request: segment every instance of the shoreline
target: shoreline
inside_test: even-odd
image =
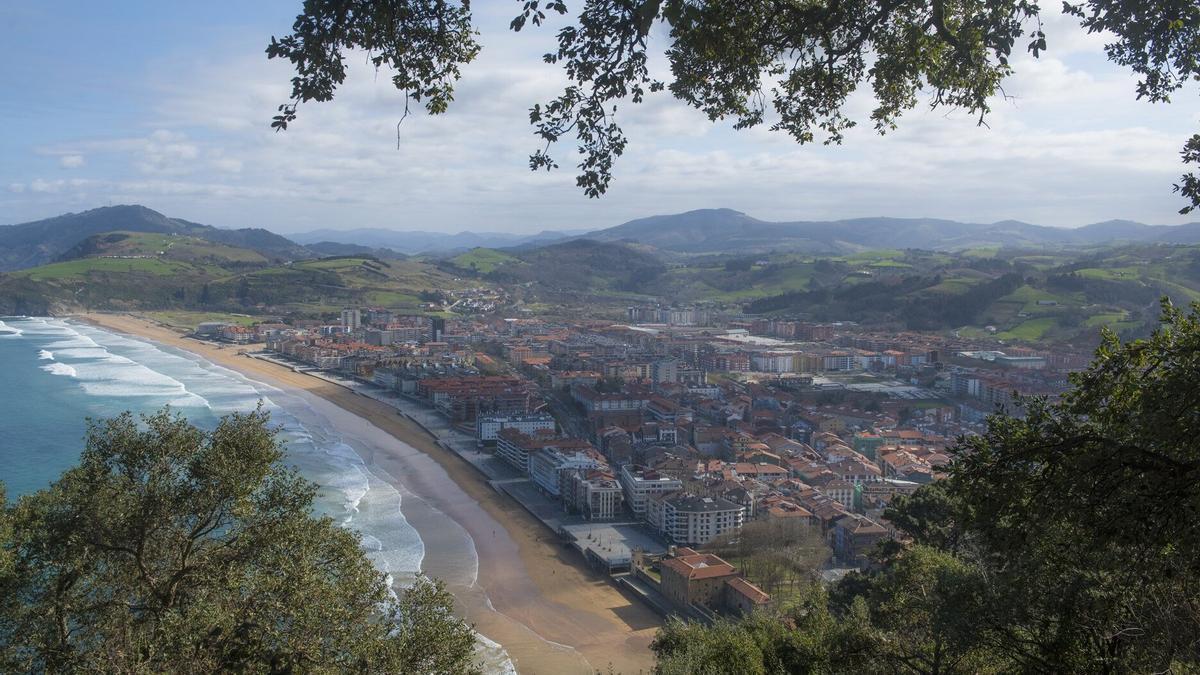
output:
[[[593,673],[608,669],[628,675],[653,669],[653,656],[647,648],[662,620],[652,610],[622,594],[608,579],[588,568],[579,554],[559,544],[546,527],[512,499],[490,487],[478,469],[442,446],[416,422],[397,413],[395,408],[331,382],[263,360],[238,355],[239,346],[220,348],[185,338],[173,330],[136,316],[88,313],[74,317],[99,327],[132,335],[189,352],[246,377],[309,399],[319,407],[332,406],[348,417],[343,423],[361,425],[347,432],[357,435],[376,433],[387,437],[363,461],[399,490],[413,494],[434,511],[454,521],[471,536],[478,561],[477,581],[471,585],[447,582],[464,617],[485,637],[501,645],[521,673]],[[455,567],[453,551],[439,552],[437,514],[423,513],[409,520],[428,547],[422,569],[432,576]],[[407,519],[410,511],[401,505]]]

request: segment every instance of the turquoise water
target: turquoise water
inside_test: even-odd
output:
[[[62,319],[10,318],[0,321],[0,476],[11,499],[45,487],[76,462],[83,445],[87,417],[104,418],[126,411],[152,412],[168,404],[199,426],[211,429],[223,414],[252,409],[260,400],[271,413],[273,423],[282,426],[287,448],[286,461],[321,486],[317,509],[362,532],[364,545],[379,567],[401,581],[420,570],[424,549],[418,533],[406,522],[400,509],[402,497],[397,490],[371,473],[351,445],[301,398],[247,379],[191,354]]]

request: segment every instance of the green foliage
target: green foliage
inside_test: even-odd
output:
[[[640,103],[648,93],[666,90],[714,120],[732,119],[739,130],[768,123],[800,143],[840,143],[846,131],[860,123],[846,111],[847,100],[861,88],[869,88],[875,103],[867,119],[879,134],[895,129],[901,116],[924,99],[932,106],[966,110],[983,122],[1008,75],[1013,51],[1023,49],[1039,57],[1051,44],[1041,27],[1039,5],[1031,0],[912,0],[797,3],[789,0],[580,0],[570,23],[557,32],[557,48],[544,56],[545,63],[561,65],[569,81],[560,96],[530,109],[529,120],[545,146],[529,156],[532,170],[557,168],[548,147],[573,133],[579,146],[577,185],[590,197],[599,197],[609,188],[614,160],[623,154],[628,141],[616,119],[620,103]],[[291,102],[280,106],[272,127],[282,130],[294,119],[299,101],[328,101],[345,78],[344,51],[365,49],[376,67],[390,66],[395,86],[436,114],[444,111],[452,97],[452,84],[478,51],[468,2],[423,1],[307,0],[288,37],[270,40],[268,56],[290,59],[296,70]],[[1089,0],[1063,4],[1090,31],[1115,35],[1107,50],[1109,59],[1141,76],[1137,97],[1162,102],[1199,73],[1200,15],[1193,5],[1172,0]],[[547,12],[565,15],[569,10],[564,0],[524,0],[511,29],[543,24]],[[649,73],[649,38],[656,24],[662,25],[672,80],[661,81]],[[1189,173],[1176,187],[1193,207],[1200,203],[1200,179]],[[1185,163],[1200,161],[1199,134],[1183,148]]]
[[[454,601],[438,583],[422,578],[398,600],[390,599],[386,580],[363,555],[357,535],[310,513],[316,487],[279,464],[283,453],[264,411],[229,415],[211,432],[198,429],[167,409],[139,421],[129,414],[91,424],[79,466],[65,472],[52,486],[0,511],[0,669],[10,672],[347,672],[472,673],[474,633],[451,613]]]
[[[470,18],[469,3],[440,0],[406,0],[402,2],[378,2],[367,0],[305,0],[303,11],[293,25],[293,33],[281,39],[272,38],[266,52],[269,58],[287,58],[296,70],[290,103],[280,105],[271,126],[279,132],[295,119],[298,103],[308,101],[329,101],[346,76],[342,50],[361,49],[367,52],[376,69],[386,66],[393,71],[392,84],[414,101],[422,102],[431,114],[444,112],[453,97],[453,84],[460,77],[459,65],[472,61],[480,49]]]
[[[871,634],[865,604],[857,601],[843,617],[836,617],[830,612],[827,597],[819,585],[809,585],[800,600],[783,618],[757,613],[739,622],[721,619],[712,628],[671,619],[659,632],[651,646],[657,658],[655,673],[659,675],[750,675],[769,674],[774,675],[841,672],[870,672],[870,655],[876,644],[876,638]]]

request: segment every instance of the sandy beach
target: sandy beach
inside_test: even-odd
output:
[[[435,443],[428,433],[387,405],[325,381],[264,361],[239,355],[236,347],[221,348],[181,337],[179,333],[133,315],[91,314],[76,317],[108,329],[123,332],[188,351],[259,382],[303,395],[327,410],[338,424],[354,425],[356,434],[386,434],[388,441],[374,445],[380,449],[363,459],[389,477],[403,476],[403,487],[433,507],[436,512],[405,514],[426,543],[425,573],[454,579],[450,571],[461,565],[454,550],[439,550],[439,519],[447,516],[467,530],[474,542],[479,564],[476,584],[447,583],[460,605],[460,611],[484,636],[501,644],[521,673],[592,673],[611,670],[628,675],[652,670],[653,660],[648,646],[662,620],[653,611],[623,595],[610,581],[588,569],[578,553],[561,545],[548,530],[511,499],[493,490],[475,468]]]

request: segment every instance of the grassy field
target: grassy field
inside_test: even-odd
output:
[[[1056,318],[1050,317],[1044,317],[1035,319],[1029,319],[1009,330],[995,334],[997,338],[1005,340],[1015,340],[1029,342],[1035,342],[1041,340],[1046,334],[1057,326],[1058,322]]]
[[[471,270],[481,274],[488,274],[494,271],[498,267],[508,264],[524,264],[520,259],[498,250],[486,248],[476,248],[450,259],[454,265],[465,270]]]
[[[171,276],[181,274],[192,274],[197,271],[195,267],[186,263],[152,258],[88,258],[47,265],[13,273],[17,277],[25,277],[35,281],[52,281],[83,280],[96,273],[122,274],[137,274],[157,276]]]

